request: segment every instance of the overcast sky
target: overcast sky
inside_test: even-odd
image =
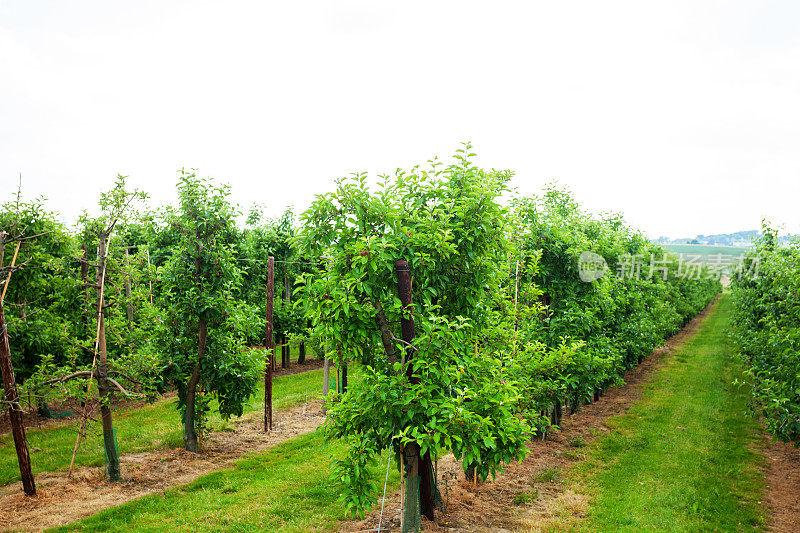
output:
[[[378,0],[246,2],[0,0],[0,193],[9,199],[21,172],[25,197],[43,196],[70,223],[82,209],[94,207],[99,192],[110,187],[117,173],[129,175],[131,184],[150,192],[154,204],[174,201],[177,168],[190,167],[232,185],[234,199],[245,206],[259,201],[274,215],[290,204],[302,210],[316,193],[330,190],[334,178],[356,171],[384,172],[452,154],[462,140],[472,140],[482,166],[515,170],[515,184],[522,193],[534,193],[553,178],[572,189],[589,209],[622,211],[630,222],[650,235],[689,236],[756,228],[764,215],[800,233],[800,1],[788,1],[473,2],[382,2]]]

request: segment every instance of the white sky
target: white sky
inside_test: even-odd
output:
[[[76,1],[0,0],[0,194],[8,200],[21,171],[25,197],[43,195],[70,223],[83,208],[93,209],[100,190],[110,188],[116,173],[129,174],[131,184],[150,192],[154,204],[175,201],[176,170],[184,166],[232,184],[234,199],[245,206],[258,201],[274,216],[288,203],[304,209],[314,194],[331,189],[333,178],[358,170],[384,172],[452,154],[462,140],[472,140],[482,166],[513,169],[520,192],[534,193],[552,178],[571,188],[589,209],[623,211],[630,222],[652,235],[689,236],[757,228],[763,215],[800,233],[800,1],[785,1],[471,2],[349,0],[264,2]]]

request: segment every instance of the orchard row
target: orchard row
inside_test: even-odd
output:
[[[464,463],[466,474],[484,479],[525,454],[527,441],[558,424],[565,408],[573,412],[594,399],[709,304],[721,289],[719,280],[678,276],[679,262],[616,215],[596,216],[585,212],[568,192],[552,186],[536,197],[518,197],[507,188],[512,173],[475,167],[468,144],[448,166],[437,161],[370,182],[362,173],[338,180],[334,191],[319,195],[297,221],[290,213],[269,221],[254,208],[240,225],[241,215],[229,199],[229,189],[183,171],[178,178],[178,204],[152,210],[141,205],[143,194],[126,190],[124,179],[100,199],[101,217],[82,216],[75,229],[66,228],[41,202],[8,202],[0,215],[0,223],[11,237],[4,254],[10,257],[17,241],[21,260],[5,299],[12,359],[21,385],[20,397],[38,405],[68,397],[88,400],[96,393],[83,377],[93,372],[102,351],[100,394],[107,408],[118,393],[155,396],[167,390],[178,390],[187,449],[194,450],[213,396],[224,416],[236,416],[255,391],[265,363],[248,345],[264,344],[268,258],[273,255],[283,296],[275,300],[274,331],[358,372],[347,391],[328,396],[327,436],[348,441],[352,453],[332,466],[333,478],[342,484],[342,496],[351,512],[364,512],[375,500],[376,488],[368,467],[384,450],[391,450],[405,476],[405,529],[413,529],[421,514],[432,515],[438,500],[432,460],[451,452]],[[584,276],[580,259],[588,251],[614,268],[623,258],[638,255],[658,258],[663,277]]]

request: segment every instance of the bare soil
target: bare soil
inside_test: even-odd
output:
[[[800,530],[800,450],[790,444],[771,441],[766,435],[759,450],[765,457],[765,474],[767,486],[766,502],[770,510],[770,519],[767,531],[778,533],[795,533]]]
[[[490,532],[559,530],[572,521],[578,521],[587,515],[589,504],[587,497],[570,489],[562,482],[572,467],[585,457],[583,449],[599,435],[610,430],[605,423],[609,418],[626,412],[642,395],[644,385],[660,365],[664,357],[686,341],[700,326],[709,312],[716,306],[716,301],[662,346],[649,355],[641,364],[624,375],[624,384],[610,389],[595,403],[585,406],[564,420],[559,431],[548,436],[546,440],[536,440],[529,443],[530,454],[520,463],[512,463],[493,481],[475,484],[465,479],[461,464],[450,455],[438,461],[439,484],[446,510],[438,513],[434,522],[423,520],[423,532]],[[387,497],[381,525],[382,531],[400,531],[400,491],[396,491]],[[342,522],[340,530],[345,532],[376,531],[379,523],[380,507],[361,521]]]
[[[121,504],[144,495],[165,491],[170,488],[188,483],[204,474],[231,466],[234,461],[247,453],[260,452],[287,440],[314,430],[324,421],[321,400],[314,400],[302,405],[274,413],[274,430],[266,435],[263,430],[263,413],[253,413],[235,423],[233,431],[220,431],[212,433],[204,443],[201,453],[196,454],[180,449],[161,449],[148,452],[125,454],[121,457],[122,471],[125,482],[111,483],[105,480],[103,467],[81,467],[75,471],[73,480],[68,479],[66,472],[42,473],[36,476],[37,496],[32,498],[23,495],[20,482],[0,488],[0,530],[40,531],[46,528],[68,524],[107,508]]]

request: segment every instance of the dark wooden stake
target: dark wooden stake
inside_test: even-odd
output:
[[[272,415],[272,375],[274,364],[273,310],[274,286],[274,256],[268,257],[267,274],[266,329],[265,341],[266,355],[264,381],[265,383],[264,432],[271,431],[273,426]]]
[[[19,401],[10,353],[7,331],[7,326],[4,315],[3,302],[5,290],[10,282],[11,273],[9,273],[0,302],[0,371],[2,375],[4,390],[4,400],[9,409],[9,416],[24,492],[28,496],[36,496],[36,489],[31,467],[30,458],[24,427],[22,413]],[[3,259],[5,248],[5,239],[6,233],[0,231],[0,270],[3,266]],[[16,263],[16,252],[11,267]]]
[[[124,249],[125,261],[125,266],[128,271],[125,275],[124,287],[126,300],[126,313],[128,324],[133,324],[134,313],[133,304],[131,300],[131,280],[129,262],[130,255],[129,254],[129,250],[126,246]]]
[[[91,322],[87,311],[91,306],[88,293],[88,249],[86,244],[82,244],[81,249],[83,252],[80,262],[80,270],[83,287],[83,292],[84,304],[82,314],[87,333],[87,335],[91,335],[92,331]]]
[[[432,463],[428,453],[421,457],[419,447],[415,445],[405,446],[404,455],[406,473],[405,486],[406,491],[405,500],[407,506],[404,514],[409,513],[419,512],[430,520],[434,520],[435,493]],[[415,337],[415,327],[413,319],[412,284],[408,260],[398,260],[395,264],[395,271],[398,282],[398,291],[403,310],[401,317],[402,338],[405,344],[405,358],[407,366],[406,373],[411,384],[417,384],[421,381],[413,372],[414,348],[411,346]],[[409,503],[417,499],[420,507],[416,510]],[[418,522],[408,514],[411,524]],[[403,531],[407,531],[405,524],[407,521],[405,515]]]
[[[0,299],[0,365],[5,393],[4,400],[9,410],[9,414],[24,493],[29,496],[36,496],[36,489],[32,472],[29,452],[23,423],[23,419],[10,356],[10,350],[7,333],[7,326],[4,315],[2,302]]]

